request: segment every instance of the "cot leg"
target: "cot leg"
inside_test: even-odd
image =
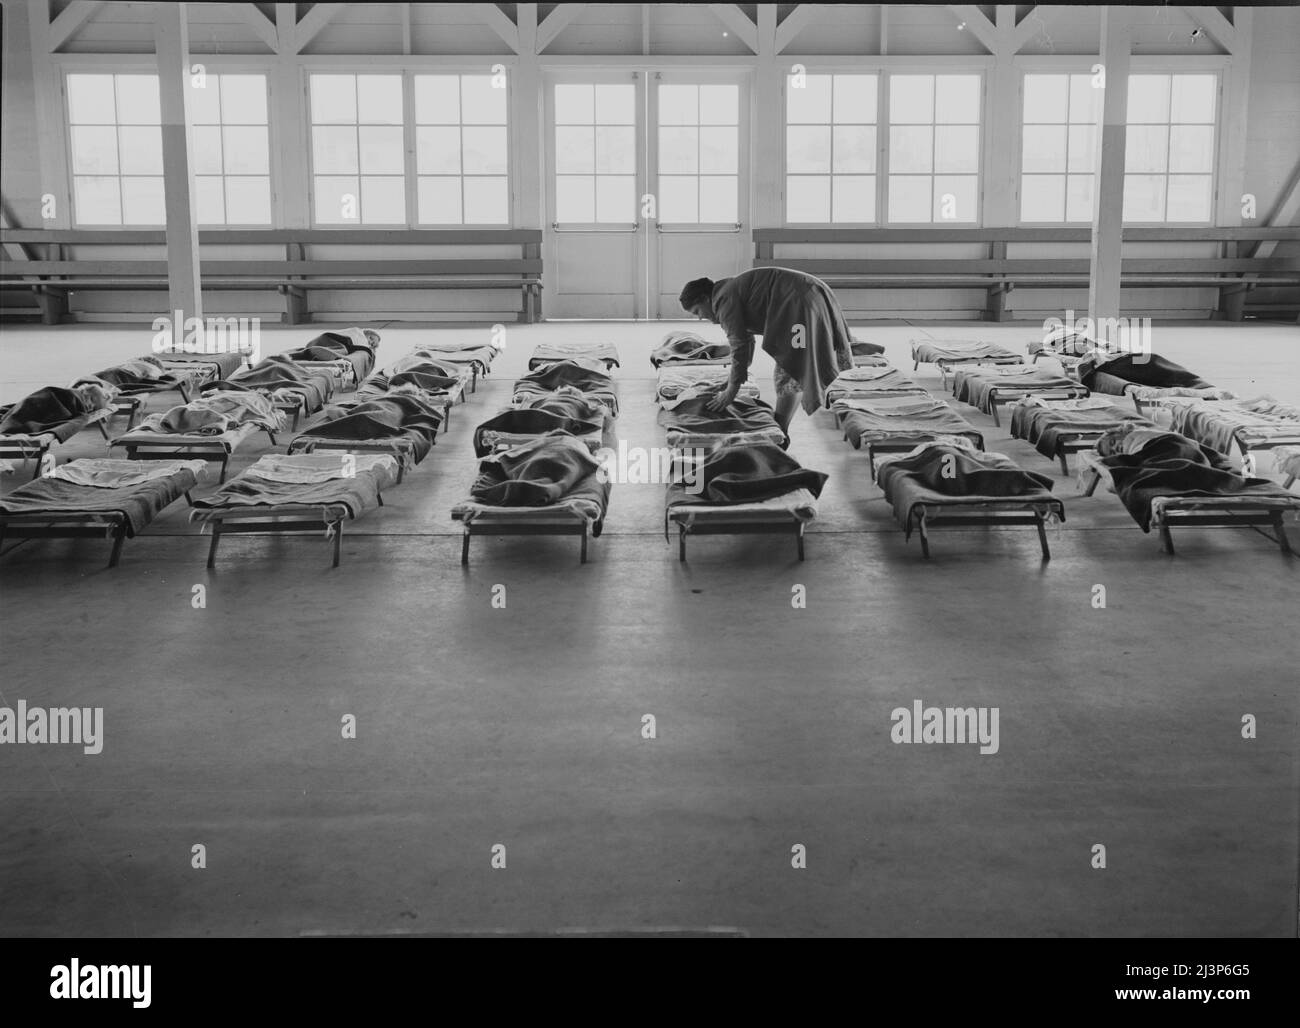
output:
[[[1037,516],[1037,522],[1036,526],[1039,538],[1042,555],[1044,561],[1050,560],[1051,556],[1049,546],[1044,520],[1042,516]]]
[[[875,480],[874,450],[871,446],[867,446],[867,451],[869,471],[872,480]]]
[[[1288,475],[1283,483],[1283,488],[1289,489],[1295,482],[1297,476],[1293,475]]]
[[[1058,458],[1060,463],[1063,476],[1067,477],[1069,476],[1069,472],[1066,453],[1063,450],[1058,453]]]
[[[685,563],[686,559],[686,528],[684,524],[679,524],[679,562]]]
[[[113,538],[113,544],[110,555],[108,567],[113,568],[118,565],[126,533],[126,524],[124,522],[116,528]]]
[[[341,543],[343,531],[343,522],[341,520],[335,523],[335,529],[333,541],[333,556],[332,567],[337,568],[340,561]]]
[[[399,455],[398,464],[398,468],[396,484],[401,485],[403,480],[405,469],[405,459]]]
[[[215,567],[215,560],[220,538],[221,530],[221,524],[220,520],[214,520],[212,523],[213,534],[209,549],[206,566],[209,570]]]
[[[38,450],[34,456],[34,461],[32,478],[33,482],[41,473],[44,455],[49,452],[49,445],[42,445]]]
[[[999,405],[996,398],[991,398],[990,407],[995,426],[1000,427]]]
[[[796,529],[798,559],[803,562],[805,558],[804,539],[804,527],[801,522]]]
[[[1167,554],[1172,555],[1175,553],[1169,524],[1167,520],[1160,525],[1160,534],[1162,542],[1162,547]]]
[[[222,458],[220,465],[219,484],[224,484],[226,479],[228,459],[229,459],[228,455]]]
[[[580,545],[580,563],[585,564],[587,561],[587,553],[588,533],[584,524],[581,536]]]
[[[924,515],[921,515],[917,523],[918,532],[923,555],[924,558],[929,559],[930,555],[927,530]]]
[[[919,366],[919,360],[914,360],[914,365],[913,369],[914,371],[918,370]]]
[[[470,531],[467,527],[464,532],[462,539],[461,562],[462,565],[468,565],[469,561]]]
[[[385,505],[381,494],[376,492],[377,505],[381,507]]]
[[[1291,554],[1293,551],[1291,547],[1283,525],[1283,513],[1279,511],[1274,514],[1273,519],[1273,526],[1276,533],[1280,548],[1284,554]]]
[[[1097,471],[1092,471],[1083,495],[1086,497],[1094,494],[1096,488],[1100,481],[1100,475]]]
[[[96,423],[96,426],[100,432],[103,438],[106,442],[110,440],[110,437],[107,428],[107,419]]]

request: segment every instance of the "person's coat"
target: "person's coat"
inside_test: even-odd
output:
[[[790,269],[772,267],[751,269],[716,283],[711,296],[716,322],[724,329],[732,346],[753,346],[755,333],[762,335],[762,348],[803,388],[802,406],[809,415],[824,405],[826,387],[845,369],[852,366],[850,332],[838,303],[827,285],[812,275]]]

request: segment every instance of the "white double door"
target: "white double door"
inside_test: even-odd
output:
[[[662,71],[566,72],[557,70],[544,77],[547,197],[544,314],[549,319],[672,319],[687,316],[676,302],[684,283],[698,277],[723,278],[749,267],[749,82],[745,74]]]

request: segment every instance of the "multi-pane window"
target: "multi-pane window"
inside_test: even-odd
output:
[[[71,73],[66,77],[75,222],[79,225],[113,225],[146,226],[165,224],[165,206],[159,88],[156,74],[93,74]]]
[[[505,76],[479,75],[420,75],[414,76],[414,92],[416,147],[417,215],[419,223],[429,225],[474,225],[505,224],[509,222],[507,99]]]
[[[660,84],[658,88],[659,125],[658,148],[659,197],[658,218],[663,223],[715,224],[737,222],[739,178],[739,88],[735,85]]]
[[[1024,77],[1020,217],[1024,222],[1090,222],[1093,212],[1094,166],[1096,154],[1096,121],[1103,93],[1090,74],[1029,74]]]
[[[631,84],[617,83],[560,84],[554,86],[556,221],[577,224],[612,223],[634,224],[638,219],[635,181],[637,148],[636,143],[635,87]]]
[[[192,124],[192,161],[195,180],[197,221],[203,225],[268,225],[272,222],[266,76],[258,74],[222,74],[190,78],[188,101]]]
[[[946,222],[972,222],[977,221],[981,76],[970,74],[894,74],[889,76],[889,221],[896,223]]]
[[[401,74],[313,74],[310,79],[310,100],[312,131],[312,175],[316,224],[325,225],[354,224],[406,224],[403,82]]]
[[[794,223],[873,223],[876,219],[877,75],[846,74],[788,76],[786,84],[786,221]]]
[[[1212,215],[1213,171],[1217,78],[1214,74],[1132,74],[1128,84],[1126,159],[1123,216],[1126,222],[1210,222]]]

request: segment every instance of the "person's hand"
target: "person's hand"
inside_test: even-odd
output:
[[[707,410],[714,413],[718,413],[724,411],[736,398],[738,391],[729,384],[721,387],[713,398],[705,405]]]

